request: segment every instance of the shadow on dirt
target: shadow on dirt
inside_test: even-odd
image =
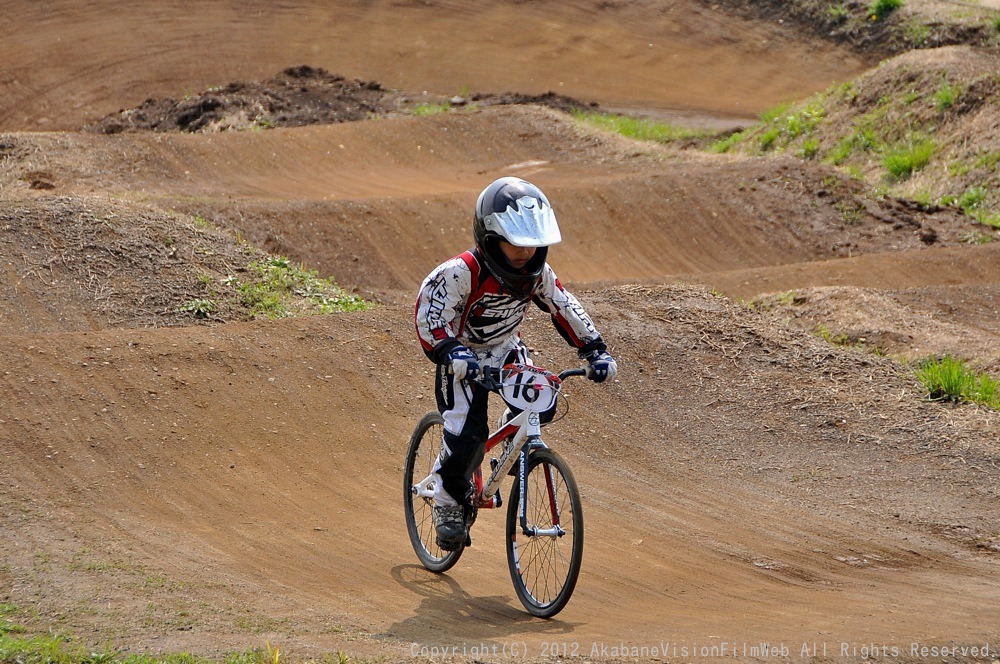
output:
[[[392,568],[392,577],[400,586],[413,593],[424,597],[412,616],[392,624],[386,631],[386,635],[405,641],[427,643],[426,635],[434,633],[447,634],[452,641],[440,647],[458,647],[457,654],[472,655],[472,648],[479,648],[482,654],[492,654],[495,641],[511,635],[538,634],[568,634],[581,624],[557,619],[542,620],[531,617],[517,604],[512,590],[509,596],[475,596],[466,591],[456,579],[447,575],[433,573],[416,564],[401,564]],[[497,655],[502,648],[514,647],[512,644],[496,645]]]

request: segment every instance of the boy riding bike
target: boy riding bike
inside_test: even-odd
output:
[[[546,261],[549,246],[562,241],[556,218],[547,198],[537,187],[519,178],[505,177],[492,182],[479,196],[472,224],[476,247],[437,266],[422,283],[416,303],[415,322],[418,337],[426,356],[437,364],[435,389],[438,409],[444,419],[444,440],[434,470],[440,480],[435,482],[434,511],[437,545],[449,552],[469,543],[467,522],[472,510],[473,474],[483,461],[488,433],[487,390],[472,383],[485,366],[497,368],[512,362],[531,363],[518,331],[530,301],[550,315],[559,333],[590,365],[589,378],[599,383],[615,376],[618,367],[592,321],[577,299],[565,290]]]

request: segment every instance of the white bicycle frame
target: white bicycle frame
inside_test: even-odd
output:
[[[542,369],[525,365],[507,365],[513,367],[499,382],[491,377],[479,383],[483,388],[500,393],[507,405],[522,410],[488,436],[485,447],[487,453],[498,445],[502,445],[502,452],[492,465],[492,471],[484,486],[479,471],[476,477],[478,508],[496,508],[502,505],[498,492],[504,478],[519,459],[519,485],[521,490],[519,515],[521,527],[525,535],[557,537],[566,533],[557,523],[554,528],[544,529],[526,525],[526,477],[528,456],[531,450],[547,447],[541,438],[540,413],[553,406],[561,388],[561,379],[573,375],[586,375],[588,370],[584,368],[566,370],[554,381],[550,378],[554,375]],[[433,500],[436,476],[432,473],[413,486],[412,490],[416,496]],[[558,512],[558,505],[553,508]]]

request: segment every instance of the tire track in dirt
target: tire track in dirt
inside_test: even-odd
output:
[[[0,354],[31,358],[17,373],[35,378],[28,393],[35,415],[2,428],[7,469],[18,468],[16,484],[71,525],[83,517],[84,531],[110,537],[144,565],[145,575],[171,578],[188,604],[246,597],[265,612],[297,626],[284,642],[309,648],[337,642],[318,626],[322,620],[390,639],[388,646],[362,638],[356,652],[398,652],[408,641],[433,642],[443,633],[456,642],[518,639],[537,651],[544,640],[647,643],[661,639],[802,640],[823,631],[829,640],[884,640],[890,634],[979,639],[997,589],[988,579],[990,560],[957,557],[942,543],[905,529],[886,532],[877,520],[845,514],[821,516],[769,493],[764,484],[737,486],[730,478],[681,471],[669,447],[655,463],[648,463],[649,435],[659,426],[654,412],[633,411],[626,430],[596,429],[600,444],[573,433],[595,428],[598,418],[620,412],[620,399],[581,383],[573,393],[588,409],[577,422],[552,433],[552,441],[571,461],[584,489],[589,537],[581,583],[568,609],[552,622],[525,620],[509,587],[502,550],[501,514],[485,514],[477,526],[476,543],[450,575],[438,578],[414,567],[397,502],[402,449],[410,426],[430,406],[429,376],[412,360],[404,307],[372,314],[208,329],[88,333],[4,340]],[[234,640],[211,619],[194,634],[162,635],[161,645],[183,647],[187,638]],[[136,645],[149,635],[136,621],[124,621],[122,639]],[[132,579],[121,569],[101,581],[112,588]],[[641,346],[622,350],[623,362],[654,351]],[[621,449],[613,440],[634,431],[637,440]],[[5,394],[18,393],[18,380],[4,375]],[[558,347],[546,342],[543,357],[557,358]],[[60,600],[46,596],[44,606],[59,606]],[[23,601],[24,586],[11,599]]]

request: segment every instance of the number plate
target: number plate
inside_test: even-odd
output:
[[[559,390],[561,381],[558,376],[542,368],[521,364],[507,364],[501,370],[501,383],[500,394],[508,406],[519,410],[540,413],[552,408],[555,403]]]

